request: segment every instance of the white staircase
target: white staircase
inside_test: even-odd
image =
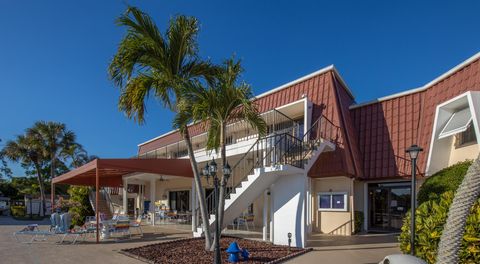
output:
[[[247,176],[234,190],[225,200],[225,204],[223,225],[222,229],[234,220],[247,207],[279,178],[284,175],[289,175],[303,173],[311,167],[322,152],[335,150],[335,146],[332,142],[321,139],[316,141],[310,151],[303,156],[304,160],[301,162],[305,162],[303,168],[286,164],[270,164],[272,165],[253,169],[252,173]],[[194,237],[201,237],[204,231],[202,226],[198,226],[196,231],[192,232]],[[215,223],[215,215],[211,214],[209,219],[210,229],[213,230]]]

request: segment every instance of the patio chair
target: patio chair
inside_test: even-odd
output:
[[[58,228],[61,224],[60,219],[60,214],[56,212],[50,215],[50,227],[49,231],[44,231],[39,229],[38,224],[30,224],[21,230],[13,233],[13,235],[17,242],[24,243],[32,243],[42,241],[46,241],[48,236],[56,236]],[[20,239],[20,236],[27,236],[31,239],[24,240]]]
[[[50,219],[51,223],[50,227],[50,231],[55,230],[56,228],[60,223],[60,214],[56,212],[52,214],[51,213]]]
[[[82,229],[83,230],[80,230],[70,229],[71,223],[71,216],[69,213],[65,213],[60,215],[60,225],[58,225],[55,231],[56,234],[61,236],[61,241],[60,239],[59,243],[63,243],[66,237],[69,236],[73,236],[74,238],[71,244],[75,244],[78,238],[81,236],[86,234],[86,231]]]
[[[13,235],[17,242],[21,243],[30,244],[36,242],[42,241],[46,241],[47,240],[47,236],[54,236],[55,234],[54,232],[50,231],[40,231],[37,224],[30,224],[21,230],[13,233]],[[23,237],[25,236],[30,238],[26,240],[23,240],[19,237]]]
[[[137,219],[130,222],[130,228],[134,228],[140,231],[139,232],[139,233],[142,237],[143,235],[143,231],[141,227],[142,216],[138,216]]]
[[[176,220],[178,216],[177,215],[177,210],[171,210],[173,211],[169,211],[166,213],[166,217],[169,221],[173,221]]]
[[[44,231],[39,229],[37,224],[31,224],[19,231],[13,233],[13,235],[18,243],[26,243],[30,244],[36,242],[47,241],[47,237],[52,236],[60,236],[58,243],[63,243],[66,237],[70,235],[74,237],[72,244],[75,244],[79,237],[87,233],[83,230],[70,230],[69,228],[71,224],[71,217],[69,213],[65,213],[60,215],[58,213],[54,213],[51,217],[51,221],[50,230],[46,230]],[[27,236],[31,239],[24,240],[20,239],[20,236]]]
[[[113,224],[110,230],[109,229],[109,233],[114,234],[120,234],[123,236],[128,236],[129,238],[131,237],[130,226],[130,221],[127,216],[118,216],[118,218]]]
[[[255,228],[254,219],[254,215],[252,214],[248,214],[240,216],[236,219],[237,229],[239,229],[240,225],[244,225],[246,228],[248,232],[249,230],[249,224],[250,222],[254,230]]]

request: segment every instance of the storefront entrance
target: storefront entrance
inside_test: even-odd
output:
[[[368,185],[369,201],[368,207],[369,211],[368,221],[369,225],[369,230],[374,231],[399,231],[403,223],[403,218],[408,210],[410,209],[411,201],[411,185],[407,182],[397,182],[395,183],[376,183]]]

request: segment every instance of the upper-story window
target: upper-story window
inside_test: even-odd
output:
[[[179,150],[179,151],[174,153],[174,157],[178,158],[179,157],[184,157],[188,155],[188,149],[183,149],[185,150]]]
[[[474,126],[471,122],[467,129],[463,132],[457,134],[455,138],[455,147],[457,148],[466,146],[474,144],[477,142],[476,137]]]

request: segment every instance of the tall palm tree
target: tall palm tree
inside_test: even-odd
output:
[[[202,89],[199,85],[186,87],[190,89],[185,92],[187,98],[186,102],[190,104],[191,109],[184,112],[191,112],[193,121],[202,122],[208,125],[207,150],[211,150],[220,151],[223,168],[227,163],[226,154],[227,124],[238,122],[245,122],[252,128],[258,132],[259,137],[264,136],[267,130],[266,124],[261,116],[253,99],[253,94],[250,86],[244,82],[240,81],[241,74],[243,70],[240,61],[236,61],[232,58],[225,61],[221,69],[213,82],[209,82],[209,89]],[[220,181],[219,202],[218,206],[219,218],[218,220],[221,227],[223,226],[223,221],[225,201],[226,178],[223,174]],[[214,244],[219,242],[214,240]]]
[[[75,145],[79,145],[76,142],[76,136],[74,132],[67,129],[65,124],[57,122],[48,121],[38,121],[31,128],[27,129],[27,134],[29,134],[37,139],[39,144],[43,145],[44,156],[49,157],[50,163],[50,178],[52,179],[56,176],[57,162],[62,159],[68,158],[65,153],[68,149],[73,147]]]
[[[172,18],[165,33],[163,35],[149,15],[134,7],[128,7],[125,13],[116,20],[117,24],[127,29],[126,34],[119,44],[117,52],[113,58],[109,67],[109,74],[115,85],[120,88],[121,93],[118,105],[120,110],[140,124],[144,123],[145,119],[146,102],[151,94],[166,107],[178,114],[182,114],[176,106],[181,100],[181,88],[191,83],[205,79],[210,80],[216,72],[216,68],[207,61],[201,60],[198,55],[197,35],[200,28],[197,19],[180,15]],[[202,186],[199,173],[186,123],[182,123],[179,130],[188,148],[188,152],[194,176],[203,223],[205,228],[206,248],[211,246],[211,236],[208,228],[208,222],[204,192]]]
[[[44,183],[44,178],[42,174],[42,167],[49,158],[44,155],[44,151],[43,147],[36,138],[31,135],[27,133],[26,135],[21,135],[17,136],[15,140],[8,141],[2,151],[7,158],[14,162],[20,162],[25,165],[34,168],[35,173],[36,173],[40,191],[40,196],[42,203],[42,213],[44,214],[46,210],[45,188]]]

